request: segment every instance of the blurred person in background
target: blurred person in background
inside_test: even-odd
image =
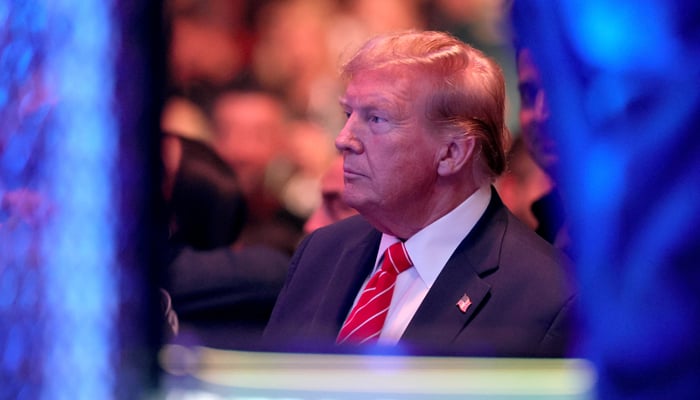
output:
[[[310,216],[304,226],[304,231],[307,235],[317,229],[357,214],[356,210],[346,204],[342,197],[344,189],[344,185],[343,160],[342,156],[337,156],[327,169],[322,178],[320,190],[321,196],[321,200],[320,204]]]
[[[247,245],[240,243],[239,237],[247,218],[246,201],[234,171],[206,144],[176,135],[165,134],[162,144],[163,165],[165,170],[163,188],[170,214],[170,255],[165,273],[165,288],[172,299],[172,309],[177,315],[179,326],[174,341],[192,345],[203,345],[220,348],[243,348],[257,341],[266,323],[287,271],[288,255],[265,245]]]
[[[536,221],[536,232],[546,240],[561,249],[570,252],[570,239],[566,224],[566,217],[563,201],[556,185],[556,179],[558,175],[559,159],[555,138],[548,130],[548,124],[550,117],[550,113],[540,74],[533,60],[529,49],[518,46],[516,52],[518,72],[518,86],[521,98],[519,115],[522,135],[527,148],[533,159],[551,182],[550,188],[533,201],[531,208],[531,212]]]
[[[308,120],[297,119],[289,124],[288,136],[288,157],[290,164],[290,174],[281,187],[280,196],[285,208],[305,220],[320,206],[320,200],[318,194],[321,190],[322,178],[337,152],[334,146],[332,136],[316,124]]]
[[[548,1],[517,0],[513,2],[513,27],[521,47],[527,48],[542,79],[549,117],[546,132],[556,145],[558,170],[557,186],[565,202],[581,292],[582,330],[581,356],[592,362],[596,372],[595,399],[620,399],[694,398],[700,391],[700,268],[700,234],[700,141],[697,134],[700,118],[700,75],[696,66],[700,60],[700,3],[688,1],[644,1],[596,0],[581,2],[558,2],[554,8]]]
[[[251,53],[255,42],[255,33],[250,19],[257,9],[256,3],[249,1],[207,0],[166,0],[165,11],[168,23],[168,78],[167,97],[162,114],[162,130],[169,132],[176,132],[181,135],[204,141],[211,141],[213,130],[207,115],[210,104],[217,88],[235,79],[242,73],[250,68]]]
[[[206,250],[231,245],[237,238],[245,223],[247,212],[246,202],[236,175],[232,169],[205,143],[176,135],[166,134],[162,141],[162,155],[165,169],[163,191],[168,202],[170,217],[170,236],[171,242],[184,244],[202,250]]]
[[[504,203],[509,209],[514,214],[534,230],[536,230],[539,223],[532,211],[533,203],[551,190],[553,184],[551,179],[533,159],[521,135],[517,135],[513,140],[507,155],[507,170],[496,180],[495,185]]]
[[[346,60],[369,38],[378,34],[414,29],[424,29],[426,24],[420,0],[387,0],[383,1],[361,0],[348,0],[339,2],[337,17],[331,29],[331,35],[335,48],[341,56],[341,61]]]
[[[252,54],[252,73],[266,89],[275,91],[286,104],[293,117],[307,119],[319,125],[326,131],[335,132],[343,123],[335,111],[334,106],[340,93],[340,88],[335,77],[338,59],[329,44],[328,32],[332,28],[337,10],[335,1],[289,0],[291,1],[271,1],[261,7],[255,19],[258,40]]]
[[[249,209],[248,222],[244,228],[241,239],[245,243],[263,243],[291,254],[301,238],[304,218],[296,215],[286,208],[281,198],[281,191],[293,170],[289,152],[289,115],[283,101],[274,94],[252,84],[245,83],[241,85],[237,84],[223,88],[214,100],[212,108],[212,118],[214,129],[213,148],[236,173],[248,204]]]

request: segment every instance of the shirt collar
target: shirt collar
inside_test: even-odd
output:
[[[419,275],[429,289],[449,259],[461,242],[469,233],[485,211],[491,199],[491,190],[490,185],[484,185],[475,192],[459,205],[448,213],[424,228],[415,234],[405,242],[406,249]],[[386,234],[382,234],[375,268],[387,248],[400,240],[396,237]]]

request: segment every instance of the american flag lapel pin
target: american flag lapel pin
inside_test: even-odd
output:
[[[470,307],[472,303],[470,298],[466,293],[457,301],[456,305],[462,313],[466,313],[467,309]]]

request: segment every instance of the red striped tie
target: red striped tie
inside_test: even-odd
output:
[[[367,284],[358,301],[346,320],[337,338],[337,343],[340,344],[345,342],[359,344],[378,340],[386,318],[391,301],[397,275],[413,265],[403,243],[399,242],[389,247],[385,252],[381,267],[371,278]]]

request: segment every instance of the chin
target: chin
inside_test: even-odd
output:
[[[343,200],[345,204],[355,210],[359,213],[362,214],[371,207],[371,202],[365,197],[360,194],[356,194],[350,193],[346,190],[343,194]]]
[[[356,210],[360,211],[363,207],[363,202],[358,198],[353,196],[349,196],[345,194],[343,196],[343,200],[346,205]]]

